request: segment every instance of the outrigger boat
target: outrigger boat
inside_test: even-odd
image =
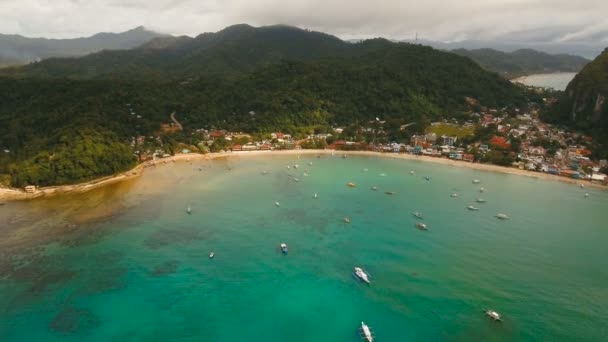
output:
[[[493,320],[498,322],[502,321],[501,316],[499,313],[493,310],[486,310],[485,312],[486,316],[487,316]]]
[[[362,281],[369,284],[370,283],[369,276],[363,269],[359,267],[355,267],[354,270],[354,275]]]
[[[359,329],[360,335],[363,341],[369,342],[373,342],[373,333],[370,327],[369,327],[363,322],[361,322],[361,328]]]
[[[280,247],[283,254],[287,254],[288,252],[288,248],[287,244],[283,243],[281,243]]]

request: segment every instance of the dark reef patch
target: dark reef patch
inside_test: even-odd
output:
[[[157,277],[159,276],[163,276],[175,273],[177,272],[179,266],[179,262],[174,260],[172,260],[160,264],[154,267],[150,274]]]
[[[94,315],[91,311],[84,309],[68,306],[57,314],[48,325],[49,329],[55,332],[66,334],[71,334],[78,331],[91,329],[99,325],[99,318]]]
[[[205,237],[204,233],[200,229],[192,227],[177,227],[173,228],[162,228],[152,233],[144,240],[144,244],[147,248],[156,249],[171,245],[183,245],[191,243],[195,241],[203,240]]]

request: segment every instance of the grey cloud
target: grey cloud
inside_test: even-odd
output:
[[[551,41],[562,42],[591,41],[606,42],[608,34],[608,1],[596,0],[483,0],[454,1],[440,0],[380,0],[372,1],[350,0],[319,0],[297,1],[274,0],[33,0],[0,0],[0,33],[17,33],[31,36],[70,37],[88,35],[102,31],[121,31],[141,25],[166,33],[195,35],[199,33],[219,30],[226,26],[238,23],[248,23],[253,25],[288,24],[331,33],[344,38],[366,37],[411,38],[417,32],[426,39],[450,41],[468,39],[507,39],[513,41]]]

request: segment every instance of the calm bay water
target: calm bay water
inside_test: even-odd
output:
[[[515,82],[522,83],[526,85],[531,86],[547,88],[551,88],[562,91],[565,90],[569,83],[573,80],[577,73],[549,73],[547,74],[537,74],[525,76],[512,80]]]
[[[142,178],[89,193],[0,206],[0,341],[358,341],[357,329],[362,320],[374,329],[378,341],[598,341],[608,339],[608,270],[605,265],[608,236],[608,192],[534,179],[403,160],[359,157],[265,156],[171,164],[148,170]],[[361,266],[372,274],[372,285],[366,286],[352,278],[353,266]],[[412,211],[421,211],[431,231],[417,231]],[[503,313],[504,323],[492,323],[482,313],[488,307]],[[477,212],[465,210],[478,196],[486,199]],[[277,246],[283,241],[290,245],[289,255],[282,256]],[[502,211],[512,218],[501,222],[493,216]],[[358,188],[346,188],[346,182],[356,182]],[[208,252],[215,251],[215,259],[208,259]],[[349,215],[352,224],[341,221]],[[480,185],[488,190],[480,195]],[[300,168],[285,168],[297,163]]]

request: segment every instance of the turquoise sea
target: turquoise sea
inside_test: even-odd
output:
[[[377,341],[608,341],[608,192],[545,180],[411,161],[377,157],[301,156],[269,156],[172,163],[148,169],[141,178],[87,193],[33,201],[4,203],[0,208],[0,341],[360,341],[357,330],[362,320],[374,330]],[[351,274],[354,266],[364,267],[372,276],[370,286],[357,281]],[[430,231],[416,230],[413,211],[420,211]],[[484,317],[484,309],[494,309],[504,316],[501,324]],[[289,253],[283,256],[278,249],[281,242],[289,244]],[[502,221],[495,218],[496,213],[506,213],[512,219]],[[478,212],[465,209],[471,203],[481,208]],[[357,183],[357,188],[346,187],[347,182]],[[215,259],[208,259],[209,251],[215,251]],[[350,225],[343,222],[343,217],[351,217]],[[473,203],[480,196],[488,202]]]

